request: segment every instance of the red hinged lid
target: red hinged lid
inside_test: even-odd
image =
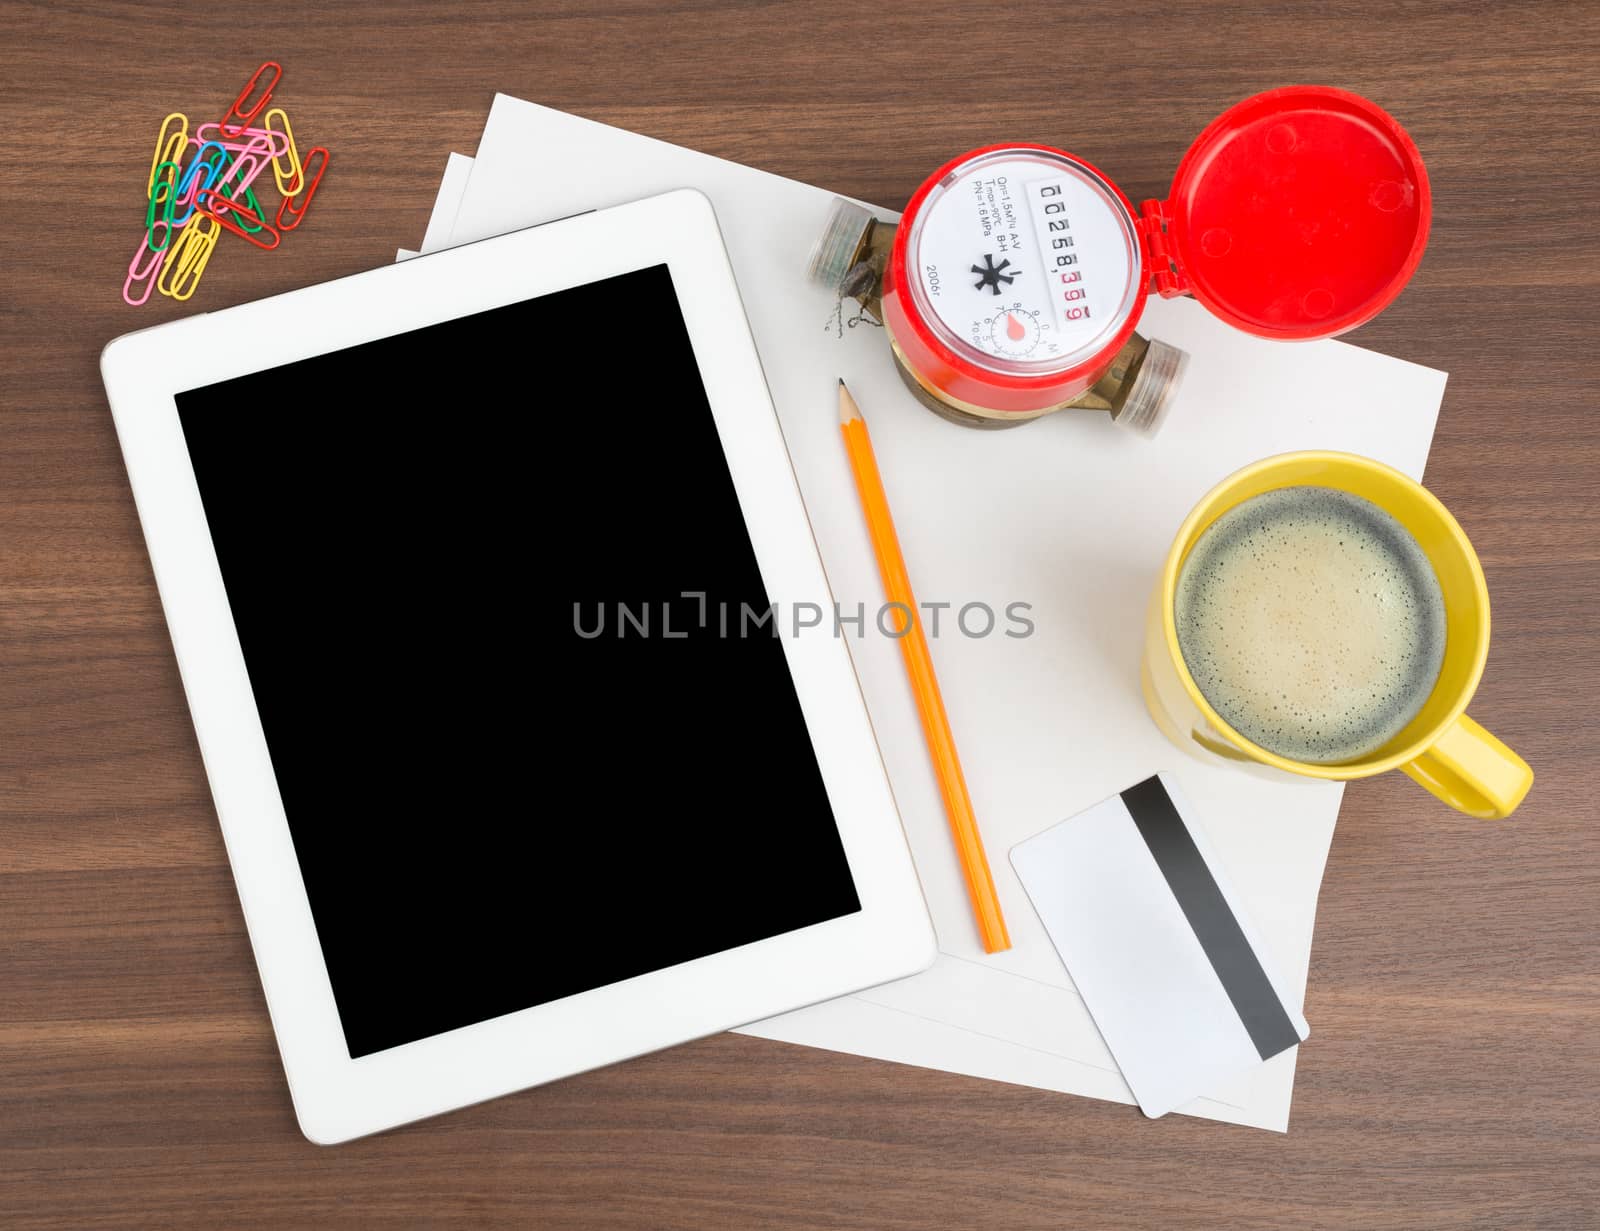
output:
[[[1144,202],[1141,212],[1156,289],[1168,296],[1189,292],[1217,316],[1245,331],[1270,338],[1309,339],[1339,334],[1372,318],[1397,296],[1419,263],[1429,231],[1432,195],[1419,150],[1398,122],[1369,100],[1331,87],[1295,86],[1264,92],[1231,107],[1206,128],[1181,161],[1168,200]]]

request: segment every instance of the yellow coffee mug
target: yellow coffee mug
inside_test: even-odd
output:
[[[1461,526],[1432,494],[1406,475],[1366,457],[1334,452],[1298,452],[1268,458],[1237,471],[1206,495],[1183,523],[1164,564],[1150,607],[1141,677],[1146,702],[1157,724],[1176,744],[1204,758],[1218,759],[1270,774],[1283,773],[1345,781],[1399,768],[1450,806],[1476,817],[1495,818],[1510,816],[1531,788],[1533,772],[1517,754],[1465,714],[1486,663],[1490,630],[1489,600],[1481,565]],[[1409,531],[1431,561],[1444,595],[1447,641],[1439,678],[1419,713],[1394,738],[1368,756],[1329,765],[1295,761],[1260,747],[1231,728],[1204,698],[1184,662],[1178,642],[1174,605],[1180,568],[1206,528],[1234,506],[1267,491],[1301,484],[1334,488],[1365,498],[1389,512]]]

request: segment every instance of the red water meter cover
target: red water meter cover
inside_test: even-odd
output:
[[[1431,219],[1431,194],[1425,167],[1415,144],[1396,120],[1362,96],[1330,87],[1294,86],[1261,93],[1228,109],[1204,130],[1181,162],[1166,202],[1146,201],[1141,211],[1154,280],[1163,295],[1191,294],[1217,316],[1244,331],[1273,339],[1311,339],[1340,334],[1371,319],[1397,296],[1420,263]]]

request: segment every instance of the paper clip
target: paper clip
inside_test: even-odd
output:
[[[254,181],[272,162],[268,152],[268,143],[261,138],[254,138],[233,156],[225,175],[221,176],[215,185],[225,197],[232,199],[249,190]]]
[[[174,226],[174,219],[177,191],[178,166],[175,162],[163,161],[157,169],[147,207],[146,226],[147,243],[153,253],[162,251],[170,240]],[[154,239],[157,223],[164,224],[162,241],[158,246]]]
[[[226,188],[216,191],[216,195],[229,204],[237,203],[240,207],[238,221],[248,233],[255,233],[267,225],[263,208],[252,188],[246,187],[241,196],[237,196],[230,190]]]
[[[188,122],[184,113],[171,113],[163,121],[159,131],[147,184],[147,197],[153,194],[157,169],[164,162],[177,162],[188,139]],[[178,121],[176,131],[169,131],[174,120]]]
[[[301,169],[303,191],[286,197],[281,201],[276,217],[279,229],[285,232],[296,228],[303,219],[328,164],[330,156],[327,148],[318,146],[309,149]],[[296,198],[301,198],[299,206],[295,204]],[[316,166],[314,173],[312,167],[315,162]]]
[[[279,63],[269,60],[259,67],[246,84],[219,124],[219,131],[222,136],[231,139],[239,137],[254,118],[265,108],[282,76],[282,69]],[[262,89],[260,97],[246,111],[245,106],[252,93],[261,85],[262,77],[271,71],[271,80]]]
[[[288,147],[283,133],[262,128],[250,127],[243,130],[236,139],[223,137],[220,131],[221,126],[213,121],[197,126],[192,142],[213,141],[231,153],[242,153],[258,140],[266,140],[269,144],[268,155],[275,157],[285,154]]]
[[[174,212],[172,220],[174,226],[181,227],[189,222],[194,212],[194,200],[199,190],[215,186],[218,178],[227,161],[227,154],[217,142],[207,142],[201,146],[178,182],[176,204],[182,210]],[[208,154],[208,149],[216,152]]]
[[[186,300],[192,295],[209,260],[221,231],[221,225],[216,218],[203,215],[186,228],[169,250],[156,281],[156,289],[164,295],[180,301]]]
[[[180,200],[183,199],[185,185],[189,183],[198,166],[203,165],[211,165],[218,174],[228,160],[228,153],[223,143],[209,140],[198,144],[198,149],[185,174],[184,180],[180,184]],[[194,192],[189,190],[187,196],[192,199]]]
[[[277,107],[266,112],[262,122],[266,133],[277,135],[272,125],[274,115],[278,117],[282,126],[285,149],[272,155],[274,176],[280,195],[286,198],[294,196],[299,190],[301,179],[301,165],[289,120],[283,108]]]
[[[276,249],[280,240],[279,232],[266,223],[259,213],[259,208],[254,209],[219,194],[216,190],[207,188],[197,193],[197,207],[204,214],[212,218],[224,228],[265,250]],[[254,213],[253,221],[257,224],[253,230],[247,230],[228,215],[238,213],[242,218]],[[270,236],[270,242],[258,235],[263,230]]]
[[[139,246],[130,262],[122,293],[125,302],[132,306],[140,306],[147,301],[155,284],[163,259],[160,249],[152,250],[148,247],[149,230],[141,239]],[[155,225],[167,227],[170,236],[170,228],[163,219],[157,219]],[[142,285],[144,291],[135,298],[134,290]]]

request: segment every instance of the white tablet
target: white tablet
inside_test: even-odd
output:
[[[933,959],[932,930],[844,641],[809,615],[833,604],[710,204],[683,190],[125,336],[105,348],[102,370],[300,1125],[318,1143],[347,1139],[913,973]]]

